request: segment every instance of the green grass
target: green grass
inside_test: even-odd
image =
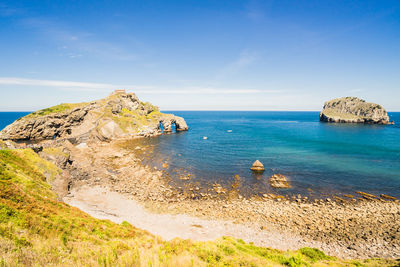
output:
[[[3,142],[5,141],[0,140],[0,149],[3,149],[7,147],[5,143]],[[1,265],[0,264],[0,266],[1,266]]]
[[[160,116],[165,115],[157,110],[155,110],[144,116],[140,111],[136,110],[130,110],[123,108],[120,114],[116,115],[111,113],[111,110],[105,112],[105,117],[111,118],[121,129],[124,132],[139,132],[142,128],[147,126],[151,124],[157,124]]]
[[[34,118],[48,115],[57,113],[61,113],[84,105],[87,103],[73,103],[75,104],[68,103],[65,103],[37,111],[27,115],[26,118]]]
[[[248,244],[241,240],[225,237],[212,242],[197,242],[177,239],[166,242],[142,230],[136,228],[127,222],[116,224],[106,220],[99,220],[91,217],[78,209],[58,201],[56,196],[46,182],[46,174],[51,173],[55,174],[59,172],[57,167],[39,157],[30,149],[24,150],[0,150],[0,266],[340,266],[344,265],[349,266],[395,266],[397,262],[383,260],[343,261],[327,256],[319,250],[310,248],[303,248],[297,251],[283,251],[267,248],[263,248]]]

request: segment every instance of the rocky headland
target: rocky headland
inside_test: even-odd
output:
[[[36,141],[58,139],[67,139],[74,143],[80,143],[90,141],[109,141],[116,138],[143,136],[153,136],[161,134],[161,125],[163,128],[164,132],[171,132],[173,123],[176,127],[176,131],[184,131],[188,130],[188,126],[183,118],[169,114],[161,113],[157,107],[149,103],[141,102],[134,93],[125,93],[124,91],[118,90],[106,98],[88,103],[67,104],[63,104],[34,112],[16,121],[0,132],[0,139],[16,141]]]
[[[329,101],[325,103],[322,111],[320,114],[320,121],[328,122],[345,123],[355,123],[378,124],[389,124],[389,117],[385,109],[381,105],[373,103],[366,102],[366,101],[356,97],[344,97],[342,98],[334,99]]]

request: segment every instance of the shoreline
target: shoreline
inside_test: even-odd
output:
[[[252,224],[252,230],[243,230],[244,235],[252,238],[236,237],[253,242],[258,242],[256,236],[262,235],[274,245],[284,242],[289,244],[289,249],[299,248],[295,244],[300,244],[319,248],[329,255],[347,259],[354,258],[400,258],[400,205],[398,201],[361,200],[343,203],[332,201],[305,202],[296,200],[259,198],[245,199],[232,190],[226,192],[226,196],[221,197],[214,193],[215,197],[194,198],[189,194],[170,185],[163,175],[162,171],[142,165],[140,159],[131,151],[121,148],[120,141],[108,143],[94,143],[76,147],[71,144],[65,146],[73,163],[69,172],[74,178],[74,182],[71,186],[71,192],[78,192],[86,186],[103,189],[127,199],[145,208],[139,213],[171,216],[186,216],[215,223],[219,220],[230,221],[234,227],[244,227]],[[275,235],[286,238],[274,238]],[[175,228],[179,231],[179,224]],[[122,211],[117,209],[117,213]]]
[[[177,188],[195,195],[195,197],[202,198],[209,193],[209,188],[214,189],[215,185],[219,186],[220,191],[225,193],[232,191],[231,186],[236,183],[235,176],[240,176],[236,186],[238,194],[249,199],[255,197],[274,199],[278,199],[303,202],[322,201],[351,202],[373,198],[384,201],[400,200],[400,195],[394,186],[392,191],[385,187],[381,190],[378,188],[372,189],[368,187],[352,185],[343,185],[335,186],[326,182],[325,186],[319,184],[309,183],[300,184],[298,180],[305,177],[296,177],[296,174],[277,168],[267,168],[263,173],[251,172],[250,170],[251,162],[248,167],[241,165],[239,170],[215,174],[208,171],[206,167],[192,169],[181,165],[186,161],[181,159],[177,165],[174,158],[184,157],[179,152],[173,151],[174,155],[169,154],[168,150],[164,151],[157,148],[157,141],[152,141],[153,138],[137,138],[124,141],[119,141],[121,149],[127,150],[135,154],[141,160],[143,165],[147,165],[163,172],[165,177],[173,186]],[[269,179],[276,174],[282,174],[287,180],[290,186],[287,188],[276,188],[271,185]],[[359,179],[362,179],[362,174],[359,174]],[[167,148],[164,143],[163,148]],[[193,160],[191,156],[188,160]],[[195,190],[198,186],[199,190]]]
[[[90,187],[84,186],[79,189],[74,191],[69,195],[63,198],[64,202],[70,205],[78,208],[94,217],[101,219],[107,219],[117,223],[121,223],[125,221],[140,229],[145,230],[167,241],[177,238],[186,239],[190,239],[196,241],[211,241],[226,236],[241,239],[248,243],[253,242],[256,246],[269,247],[281,250],[296,250],[306,246],[310,246],[322,249],[324,246],[318,242],[304,242],[301,237],[290,234],[282,234],[272,229],[268,231],[262,231],[259,227],[255,227],[251,224],[238,224],[226,219],[215,219],[211,220],[183,214],[156,213],[149,211],[136,201],[121,194],[113,192],[101,187]]]

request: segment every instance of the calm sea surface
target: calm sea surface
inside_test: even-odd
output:
[[[13,122],[17,119],[29,114],[29,112],[0,112],[0,130],[1,130],[5,127]]]
[[[231,184],[236,173],[241,176],[242,190],[244,194],[265,193],[270,192],[307,194],[311,188],[316,196],[338,192],[349,193],[359,190],[378,194],[385,193],[400,197],[400,127],[396,125],[368,125],[320,123],[318,112],[258,112],[168,111],[176,115],[184,117],[190,127],[189,131],[176,134],[163,135],[157,138],[146,138],[145,143],[153,148],[151,163],[160,168],[163,161],[168,161],[172,177],[175,170],[186,170],[193,174],[193,180],[202,184],[210,184],[216,182],[226,185]],[[268,186],[268,177],[275,173],[280,173],[289,177],[293,188],[284,190],[274,190]],[[0,113],[0,129],[5,126],[26,113]],[[255,175],[248,169],[256,159],[260,160],[267,169],[263,175]],[[389,113],[391,119],[400,124],[400,113]],[[204,140],[205,135],[208,139]]]

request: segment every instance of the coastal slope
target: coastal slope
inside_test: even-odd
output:
[[[149,103],[141,102],[135,94],[116,91],[106,98],[88,103],[67,104],[63,104],[34,112],[16,121],[0,132],[0,139],[18,141],[36,141],[54,139],[68,139],[75,143],[85,142],[92,139],[93,140],[108,141],[114,138],[142,136],[152,136],[161,134],[163,128],[164,132],[171,132],[174,123],[177,131],[184,131],[188,130],[188,126],[183,118],[169,114],[161,113],[157,107]]]
[[[342,98],[334,99],[326,102],[320,115],[320,121],[328,122],[349,123],[356,123],[379,124],[389,124],[389,117],[385,109],[381,105],[373,103],[366,102],[365,100],[355,97],[344,97]]]
[[[236,239],[224,237],[215,241],[201,242],[177,239],[165,241],[145,231],[136,228],[126,222],[119,224],[104,220],[96,219],[77,209],[59,201],[47,181],[55,178],[61,171],[55,165],[42,159],[31,149],[17,150],[1,149],[0,154],[0,266],[153,266],[319,266],[332,265],[359,266],[363,263],[367,266],[394,266],[398,263],[393,260],[357,260],[346,261],[327,256],[317,249],[305,248],[295,251],[283,251],[255,246]]]

